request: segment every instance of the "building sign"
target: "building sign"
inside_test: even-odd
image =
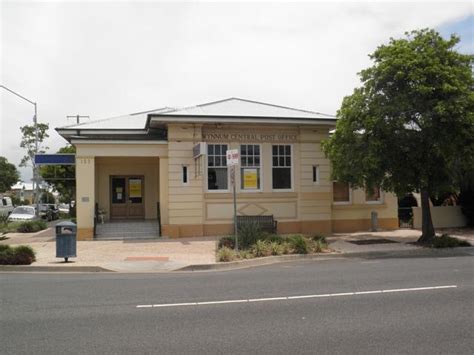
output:
[[[211,142],[296,142],[298,135],[296,131],[264,131],[260,132],[256,131],[251,132],[247,131],[235,131],[211,129],[203,129],[202,136],[204,141]]]
[[[253,168],[254,169],[249,169],[245,168],[244,170],[243,168],[243,188],[246,189],[257,189],[258,187],[258,174],[257,169]]]
[[[238,165],[239,163],[239,151],[236,149],[232,149],[234,150],[227,150],[226,153],[227,166],[231,166]]]
[[[142,180],[140,179],[129,179],[129,197],[132,198],[141,198],[142,196]]]
[[[34,159],[35,164],[38,165],[75,165],[75,154],[64,154],[58,153],[60,154],[35,154]]]

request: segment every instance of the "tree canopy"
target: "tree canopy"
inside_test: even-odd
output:
[[[42,142],[49,137],[47,132],[49,128],[49,124],[42,123],[38,123],[38,152],[36,151],[35,138],[35,125],[27,125],[20,127],[22,135],[20,147],[26,149],[26,155],[22,159],[19,166],[24,167],[29,165],[33,163],[35,153],[44,153],[47,148],[42,146]]]
[[[4,157],[0,155],[0,192],[4,192],[10,190],[12,186],[18,182],[20,176],[18,171],[15,165],[11,163]]]
[[[420,241],[429,241],[435,236],[429,209],[429,195],[448,189],[457,184],[461,172],[474,166],[474,84],[472,68],[473,56],[459,53],[454,49],[460,38],[454,35],[445,40],[434,30],[424,29],[407,33],[403,39],[390,39],[389,43],[379,46],[370,57],[375,64],[359,73],[362,86],[355,89],[352,95],[345,97],[339,111],[335,133],[323,145],[324,151],[332,162],[334,178],[357,187],[378,187],[401,195],[410,192],[421,192],[423,213],[423,233]]]

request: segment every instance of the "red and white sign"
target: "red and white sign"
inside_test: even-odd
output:
[[[226,153],[227,166],[239,165],[239,153],[238,149],[234,149],[232,150],[227,150]]]

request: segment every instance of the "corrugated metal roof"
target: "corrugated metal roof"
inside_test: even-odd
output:
[[[155,116],[173,116],[177,117],[184,116],[190,116],[201,117],[205,116],[222,117],[240,117],[244,118],[249,117],[300,119],[314,119],[335,120],[335,116],[317,112],[299,109],[244,99],[238,98],[230,98],[185,108],[174,108],[166,107],[153,110],[134,113],[126,115],[102,119],[61,127],[57,130],[134,130],[145,129],[148,117],[151,113]]]
[[[60,127],[59,129],[118,129],[145,129],[148,116],[148,114],[157,114],[162,112],[172,110],[166,106],[165,108],[161,108],[147,111],[139,112],[121,116],[117,116],[108,118],[95,120],[67,126]]]
[[[253,117],[297,118],[313,119],[330,118],[334,118],[334,116],[317,112],[270,104],[261,102],[238,98],[229,98],[222,100],[208,103],[190,107],[173,109],[166,111],[159,112],[158,114],[178,116],[220,116],[224,117],[228,116]]]

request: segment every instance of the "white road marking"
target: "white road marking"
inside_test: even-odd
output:
[[[264,302],[288,300],[308,299],[315,298],[321,298],[364,295],[404,292],[412,292],[444,289],[457,288],[457,285],[446,285],[442,286],[433,286],[425,287],[407,288],[395,289],[379,290],[361,291],[340,293],[316,294],[293,296],[289,296],[266,298],[240,299],[232,300],[210,301],[179,303],[152,304],[142,305],[137,305],[136,308],[158,308],[171,307],[194,306],[212,305],[237,303]]]

